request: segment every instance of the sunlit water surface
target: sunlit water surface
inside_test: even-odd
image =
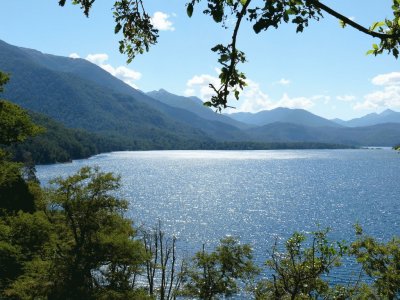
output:
[[[98,155],[89,159],[73,161],[73,163],[37,166],[38,176],[43,185],[56,176],[68,176],[84,166],[100,166],[103,171],[112,172],[121,175],[123,185],[119,194],[130,202],[128,216],[134,219],[137,225],[143,224],[151,226],[161,219],[165,231],[178,237],[180,250],[189,255],[200,249],[204,242],[210,249],[222,236],[231,235],[240,238],[241,242],[253,244],[256,261],[261,265],[268,257],[267,252],[276,239],[280,241],[289,237],[294,231],[309,232],[315,230],[318,223],[321,228],[332,227],[330,238],[338,240],[352,240],[354,236],[353,225],[358,221],[367,233],[385,241],[394,235],[400,235],[400,211],[399,194],[400,154],[390,149],[379,150],[315,150],[261,151],[173,151],[117,152]],[[352,266],[350,262],[346,267],[335,273],[335,280],[341,281],[349,276]]]

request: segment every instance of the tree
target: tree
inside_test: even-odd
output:
[[[49,268],[49,262],[43,258],[52,256],[52,241],[54,237],[51,230],[51,225],[43,212],[38,211],[33,213],[28,213],[20,212],[16,215],[4,217],[0,218],[0,299],[6,299],[11,298],[26,299],[45,294],[49,288],[50,276],[51,273],[47,272]]]
[[[4,91],[4,85],[9,81],[9,77],[8,74],[1,72],[0,73],[0,93]]]
[[[271,258],[266,263],[267,267],[273,270],[272,279],[259,282],[258,286],[255,293],[257,299],[318,299],[323,296],[327,296],[331,292],[328,282],[322,277],[329,274],[333,268],[340,265],[342,256],[346,253],[346,248],[343,244],[330,242],[327,238],[328,229],[314,232],[311,237],[311,241],[307,241],[306,236],[300,233],[295,233],[285,242],[285,252],[280,252],[277,243],[272,248]]]
[[[156,227],[151,230],[147,230],[142,227],[140,231],[145,250],[148,255],[145,265],[146,277],[148,288],[148,293],[152,296],[157,296],[157,299],[164,300],[176,299],[181,284],[184,260],[178,261],[176,246],[176,237],[168,238],[162,228],[160,220]]]
[[[252,260],[252,249],[248,244],[242,245],[232,237],[227,237],[220,240],[220,243],[213,252],[209,253],[205,252],[204,245],[202,251],[196,253],[184,272],[183,283],[183,295],[208,300],[215,299],[219,296],[231,296],[238,292],[242,286],[251,283],[259,270],[254,264]]]
[[[374,43],[371,50],[366,53],[377,55],[386,51],[398,59],[400,42],[400,0],[392,0],[393,18],[373,23],[370,27],[366,27],[346,17],[318,0],[264,0],[260,1],[248,0],[189,0],[187,4],[187,14],[191,18],[195,6],[201,3],[207,3],[206,7],[203,11],[204,14],[211,16],[214,22],[221,23],[223,27],[228,28],[227,19],[235,19],[231,41],[228,45],[219,44],[211,49],[219,55],[218,61],[221,65],[220,86],[209,85],[216,92],[206,104],[219,110],[228,107],[228,98],[232,93],[237,100],[240,92],[246,84],[246,75],[238,70],[238,65],[246,61],[245,53],[239,50],[237,46],[237,39],[240,27],[244,20],[253,24],[253,30],[257,34],[272,27],[277,28],[283,23],[293,23],[296,27],[296,32],[302,32],[309,24],[310,20],[320,20],[326,13],[338,19],[342,27],[350,26],[363,33],[379,40],[379,43]],[[144,7],[142,0],[119,0],[114,3],[113,14],[116,22],[115,33],[123,32],[123,38],[119,43],[120,52],[126,54],[130,63],[136,55],[149,50],[149,47],[157,42],[158,32],[152,24],[151,20]],[[87,17],[89,12],[95,0],[72,0],[73,4],[80,5]],[[58,0],[61,6],[65,6],[66,0]]]
[[[351,244],[351,254],[355,256],[357,260],[357,262],[361,264],[364,271],[367,275],[373,279],[372,289],[368,289],[368,294],[373,295],[377,295],[381,299],[387,299],[391,300],[395,299],[399,299],[400,295],[400,237],[394,237],[386,243],[379,242],[374,238],[364,234],[362,228],[358,225],[356,225],[356,233],[358,237],[356,241]]]
[[[119,179],[111,174],[101,172],[97,169],[86,167],[66,179],[58,178],[52,181],[53,187],[46,191],[33,214],[20,212],[16,215],[0,218],[0,298],[23,299],[45,298],[54,299],[146,299],[146,294],[136,283],[136,275],[142,272],[147,255],[142,243],[138,238],[130,220],[123,216],[128,204],[114,195],[115,190],[119,187]]]
[[[104,173],[95,168],[84,167],[76,174],[65,179],[58,178],[51,182],[56,188],[49,191],[46,197],[47,216],[55,231],[57,237],[55,257],[52,261],[52,270],[49,270],[54,276],[51,298],[56,299],[93,299],[99,295],[112,294],[114,299],[118,293],[120,298],[133,298],[132,294],[135,287],[135,274],[139,273],[146,257],[141,242],[135,239],[136,234],[131,222],[122,216],[127,207],[127,202],[114,196],[113,192],[119,188],[119,178],[114,176],[110,173]]]
[[[22,142],[29,137],[36,135],[44,130],[39,127],[35,125],[31,120],[27,112],[19,106],[5,100],[0,100],[0,145],[4,145],[8,146],[14,143]]]
[[[11,161],[9,155],[2,147],[9,146],[13,144],[22,142],[29,137],[39,133],[43,130],[34,124],[31,120],[27,112],[18,106],[0,98],[0,215],[11,213],[15,213],[21,210],[27,212],[34,212],[34,196],[31,191],[30,183],[23,179],[23,165]],[[9,78],[7,74],[0,72],[0,92],[4,90],[3,86],[8,82]]]

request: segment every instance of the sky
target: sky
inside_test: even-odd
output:
[[[208,84],[218,82],[218,67],[217,56],[210,49],[217,44],[229,42],[233,28],[224,29],[202,13],[202,5],[196,7],[192,19],[187,16],[184,0],[144,0],[146,10],[152,17],[154,26],[160,30],[158,43],[147,53],[139,56],[130,64],[126,64],[127,57],[118,52],[118,41],[122,37],[114,34],[114,22],[112,14],[112,0],[96,0],[87,19],[79,7],[69,4],[59,8],[57,0],[15,0],[0,2],[0,39],[10,44],[38,50],[44,53],[87,59],[134,87],[146,92],[162,88],[174,94],[198,97],[205,101],[209,99],[211,94]],[[296,34],[294,24],[283,24],[278,28],[255,34],[250,23],[244,23],[239,33],[238,48],[246,52],[248,62],[241,66],[247,77],[247,86],[242,93],[239,101],[231,100],[228,104],[236,108],[224,112],[254,112],[279,107],[302,108],[326,118],[352,119],[373,112],[379,113],[389,108],[400,112],[400,62],[391,55],[384,54],[376,57],[364,54],[378,41],[349,27],[342,29],[336,19],[326,15],[320,22],[312,21],[303,33]],[[392,17],[390,0],[322,0],[329,6],[367,27],[374,22]],[[228,20],[228,25],[234,23]]]

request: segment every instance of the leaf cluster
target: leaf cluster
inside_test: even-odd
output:
[[[357,260],[357,262],[361,264],[363,269],[368,276],[374,279],[373,286],[377,293],[386,299],[398,299],[400,292],[400,239],[396,236],[386,243],[380,242],[370,236],[363,234],[361,227],[357,226],[357,232],[358,238],[351,246],[351,254],[355,256]]]
[[[30,118],[27,112],[18,106],[12,103],[5,100],[0,100],[0,145],[10,145],[14,143],[21,142],[28,138],[28,137],[36,135],[43,131],[43,129],[33,123]]]
[[[272,280],[261,281],[256,292],[256,298],[261,299],[283,299],[287,298],[294,299],[315,299],[328,293],[330,288],[324,277],[329,274],[333,267],[340,266],[342,257],[346,250],[346,246],[342,243],[332,243],[328,240],[327,236],[329,229],[312,232],[311,241],[307,241],[305,234],[296,232],[285,242],[285,252],[280,252],[276,242],[272,249],[271,259],[267,260],[266,264],[273,272]]]
[[[230,236],[220,240],[220,243],[212,253],[206,252],[203,245],[203,251],[197,252],[191,262],[187,267],[184,273],[182,294],[187,296],[196,297],[203,299],[214,299],[220,296],[231,296],[238,292],[240,285],[245,285],[251,283],[255,276],[260,271],[254,264],[252,260],[252,251],[249,245],[242,245],[235,239]]]

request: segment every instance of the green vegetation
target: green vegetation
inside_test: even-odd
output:
[[[183,295],[200,299],[215,299],[219,297],[228,297],[234,295],[240,291],[240,287],[247,286],[254,282],[255,275],[257,275],[259,270],[254,264],[252,260],[252,251],[250,245],[240,245],[238,241],[231,237],[221,239],[220,243],[213,252],[207,253],[204,248],[201,252],[197,252],[187,266],[183,273],[183,289],[181,293]]]
[[[15,144],[7,150],[13,154],[14,160],[26,163],[32,162],[36,164],[43,164],[61,162],[67,162],[76,159],[86,158],[100,153],[120,150],[124,150],[129,147],[124,141],[110,136],[91,133],[84,130],[67,128],[61,124],[41,114],[30,112],[29,114],[35,124],[39,125],[46,130],[35,137],[29,138],[22,143]]]

